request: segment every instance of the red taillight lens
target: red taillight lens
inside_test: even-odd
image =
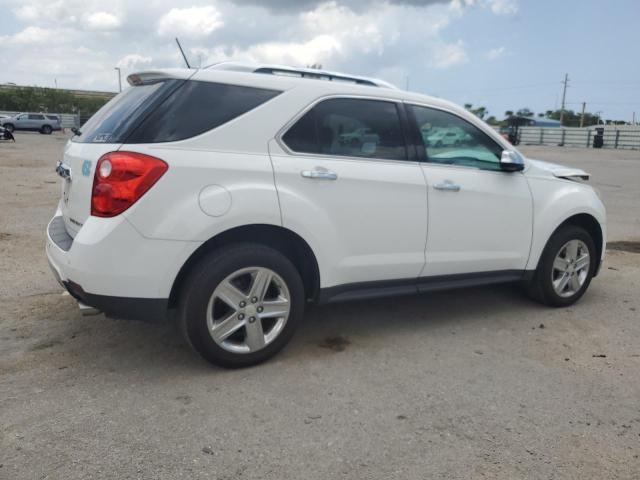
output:
[[[134,152],[111,152],[102,156],[97,163],[93,185],[91,204],[91,214],[100,217],[113,217],[125,211],[139,199],[153,186],[168,169],[168,165],[163,161],[154,157]]]

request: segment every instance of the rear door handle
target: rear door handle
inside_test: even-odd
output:
[[[450,191],[457,192],[461,189],[460,185],[455,184],[449,180],[445,180],[443,183],[437,184],[434,185],[434,189],[446,191]]]
[[[312,170],[306,170],[301,172],[302,177],[307,178],[313,179],[332,180],[337,180],[338,176],[335,172],[324,169],[314,169]]]

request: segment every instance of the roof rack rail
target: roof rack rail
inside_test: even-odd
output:
[[[353,83],[360,85],[372,86],[385,88],[398,89],[394,85],[379,79],[351,75],[312,68],[304,68],[276,65],[271,65],[249,64],[237,62],[222,62],[216,64],[210,65],[204,68],[211,69],[243,72],[286,76],[312,79]]]

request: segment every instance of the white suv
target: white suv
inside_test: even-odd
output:
[[[62,199],[48,227],[46,251],[56,277],[83,308],[92,308],[114,317],[161,321],[174,311],[191,346],[210,362],[231,367],[252,365],[274,355],[291,337],[307,302],[323,303],[503,282],[522,282],[530,294],[549,306],[567,306],[580,298],[599,269],[605,252],[605,209],[583,171],[524,158],[496,132],[466,110],[439,99],[399,90],[373,79],[283,67],[225,64],[206,69],[151,71],[128,76],[131,87],[110,101],[69,141],[57,169],[62,179]],[[429,130],[462,130],[468,137],[463,145],[425,146]]]

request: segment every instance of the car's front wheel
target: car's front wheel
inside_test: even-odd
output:
[[[191,346],[208,361],[221,366],[234,368],[253,365],[266,360],[283,348],[293,335],[296,326],[303,314],[304,304],[304,291],[300,274],[290,260],[275,249],[256,244],[241,244],[220,249],[205,257],[190,274],[182,291],[180,306],[180,315],[182,330]]]
[[[44,134],[48,135],[52,133],[52,127],[48,125],[44,125],[41,130],[41,133]]]
[[[595,244],[590,234],[583,228],[572,225],[566,225],[555,232],[549,241],[542,255],[533,279],[528,288],[530,295],[535,299],[550,306],[561,307],[573,304],[584,294],[588,287],[594,274],[597,262]]]

